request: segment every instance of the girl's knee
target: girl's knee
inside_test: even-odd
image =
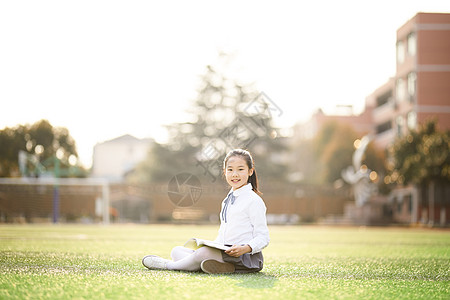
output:
[[[221,255],[220,250],[213,249],[209,247],[201,247],[195,251],[195,255],[196,261],[198,261],[200,262],[207,259],[214,259],[219,260],[219,257],[221,260]]]
[[[175,253],[175,254],[177,253],[184,252],[183,249],[185,247],[179,246],[174,247],[171,251],[171,255]]]
[[[194,252],[195,251],[186,248],[182,246],[175,246],[171,251],[170,255],[173,260],[178,260]]]

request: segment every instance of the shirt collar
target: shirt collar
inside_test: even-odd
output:
[[[231,188],[228,194],[233,193],[234,196],[237,197],[242,194],[244,193],[252,190],[252,185],[251,183],[247,183],[249,184],[245,185],[238,189],[234,191]]]

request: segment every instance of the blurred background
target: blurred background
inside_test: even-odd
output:
[[[234,148],[247,148],[254,156],[270,224],[290,224],[309,223],[345,225],[392,225],[448,226],[450,217],[450,10],[447,1],[384,1],[368,4],[355,1],[300,3],[293,1],[227,1],[164,2],[82,1],[75,3],[57,1],[0,3],[0,102],[0,223],[74,223],[158,223],[218,223],[220,204],[228,189],[221,175],[222,161],[227,151]]]

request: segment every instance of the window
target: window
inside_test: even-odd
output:
[[[417,42],[416,35],[415,33],[410,33],[407,38],[407,51],[408,55],[412,56],[416,55],[417,46]]]
[[[417,120],[417,116],[416,112],[412,111],[407,114],[407,124],[408,128],[412,130],[416,128]]]
[[[390,90],[384,94],[380,95],[382,96],[377,97],[376,102],[377,107],[379,107],[391,101],[392,95],[392,90]]]
[[[407,205],[408,212],[411,213],[412,213],[412,196],[410,195],[406,195],[404,199]]]
[[[416,92],[416,84],[417,76],[415,72],[412,72],[408,74],[407,79],[407,85],[408,95],[410,96],[414,96]],[[411,101],[413,98],[414,97],[410,97]]]
[[[398,214],[401,214],[403,209],[403,198],[399,198],[398,201],[397,206],[397,210]]]
[[[396,119],[396,126],[397,132],[397,136],[402,136],[403,132],[404,120],[402,116],[398,116]]]
[[[398,78],[396,82],[396,99],[400,101],[404,100],[405,98],[405,84],[403,79],[402,78]]]
[[[391,123],[392,122],[388,121],[386,122],[376,126],[376,133],[379,134],[380,134],[391,129],[392,128]]]
[[[398,41],[397,44],[397,63],[403,63],[405,58],[405,49],[403,41]]]

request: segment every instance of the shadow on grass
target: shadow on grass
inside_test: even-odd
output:
[[[239,282],[235,285],[237,286],[246,288],[257,289],[273,288],[277,280],[278,279],[274,276],[263,273],[253,273],[251,274],[234,274],[230,276],[238,281]]]
[[[278,279],[276,276],[267,274],[262,272],[254,273],[242,273],[220,274],[207,274],[201,271],[193,272],[185,271],[174,271],[178,272],[195,276],[227,277],[228,278],[236,281],[236,286],[245,288],[254,289],[262,289],[273,288]],[[175,272],[171,271],[166,270],[166,272]]]

